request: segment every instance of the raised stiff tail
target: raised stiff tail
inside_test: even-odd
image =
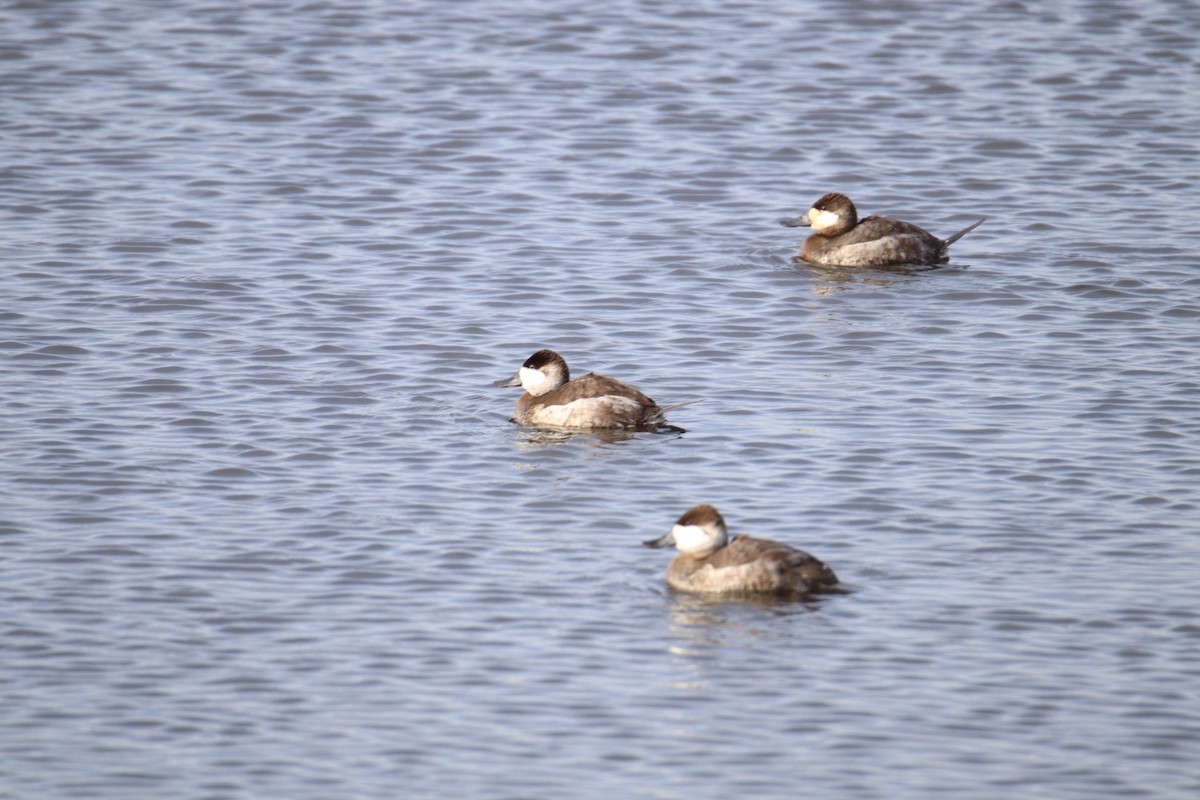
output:
[[[945,247],[948,247],[962,237],[987,220],[987,216],[974,223],[954,234],[945,240]]]

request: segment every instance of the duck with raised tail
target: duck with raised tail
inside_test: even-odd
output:
[[[833,192],[821,197],[806,214],[800,217],[781,220],[782,224],[791,227],[810,226],[814,231],[803,243],[801,254],[794,259],[826,266],[864,267],[884,267],[910,264],[935,265],[947,262],[949,246],[987,220],[986,216],[944,240],[911,223],[872,215],[859,221],[855,205],[846,195]]]

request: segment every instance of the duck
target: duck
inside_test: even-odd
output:
[[[833,570],[813,555],[784,543],[743,535],[730,539],[724,518],[713,505],[700,503],[680,516],[670,531],[660,538],[643,542],[644,546],[655,548],[674,547],[682,552],[670,562],[665,580],[672,589],[690,593],[720,595],[758,594],[805,595],[831,590],[840,583]]]
[[[568,366],[564,358],[553,350],[543,349],[532,354],[512,377],[493,382],[496,387],[520,386],[525,391],[517,400],[512,420],[518,424],[539,427],[589,429],[641,429],[657,427],[665,423],[665,411],[648,396],[631,386],[608,376],[592,373],[571,380]]]
[[[987,220],[986,216],[944,240],[911,223],[872,215],[859,221],[855,204],[845,194],[830,192],[821,197],[804,216],[780,221],[788,227],[810,226],[814,232],[803,243],[801,254],[793,260],[827,266],[860,267],[885,267],[909,264],[936,265],[948,261],[948,247]]]

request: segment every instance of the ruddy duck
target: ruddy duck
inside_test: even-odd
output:
[[[936,265],[948,260],[947,251],[950,245],[985,221],[985,217],[944,240],[911,223],[872,215],[859,221],[854,203],[841,193],[828,193],[819,199],[804,216],[780,221],[790,227],[811,226],[814,232],[804,242],[801,253],[795,260],[828,266],[879,267],[907,264]]]
[[[668,565],[667,584],[677,590],[707,594],[753,594],[757,593],[806,594],[828,590],[839,583],[832,569],[810,554],[783,543],[741,535],[729,540],[725,520],[712,505],[702,504],[694,507],[680,517],[670,532],[658,539],[644,542],[645,546],[659,548],[673,545],[682,552]]]
[[[592,372],[570,381],[568,367],[564,359],[553,350],[543,349],[530,356],[513,377],[493,383],[498,387],[521,386],[526,392],[517,400],[513,420],[523,425],[578,428],[621,429],[656,427],[664,422],[665,412],[655,402],[635,388],[609,377]]]

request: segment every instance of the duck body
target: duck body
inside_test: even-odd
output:
[[[669,533],[659,539],[643,542],[650,547],[674,546],[682,552],[669,564],[666,579],[670,588],[691,593],[722,595],[760,594],[803,595],[831,590],[839,581],[833,570],[813,555],[785,543],[743,535],[730,539],[723,519],[713,506],[705,504],[692,508],[681,517]]]
[[[854,203],[846,195],[831,192],[818,200],[805,216],[792,220],[783,220],[788,226],[809,225],[815,232],[807,238],[797,259],[824,266],[873,267],[901,266],[906,264],[935,265],[948,261],[948,247],[987,219],[981,219],[944,240],[911,223],[872,215],[859,221]]]
[[[666,581],[671,588],[692,593],[713,594],[771,593],[776,594],[807,594],[830,588],[839,582],[831,568],[809,553],[780,542],[738,534],[726,545],[706,555],[680,554],[669,564]]]
[[[825,266],[865,267],[910,264],[939,264],[948,260],[947,243],[914,224],[897,220],[872,216],[858,222],[854,227],[845,233],[835,236],[814,233],[804,241],[800,256],[801,260]]]
[[[517,401],[513,420],[522,425],[579,428],[633,428],[657,425],[664,421],[663,412],[650,398],[633,387],[607,376],[589,373],[542,395],[523,394]]]
[[[565,360],[553,350],[541,350],[529,357],[513,378],[495,382],[497,386],[520,386],[526,390],[516,401],[513,421],[519,424],[538,427],[589,429],[629,429],[657,427],[665,422],[665,412],[648,396],[631,386],[608,376],[592,373],[571,380]]]

